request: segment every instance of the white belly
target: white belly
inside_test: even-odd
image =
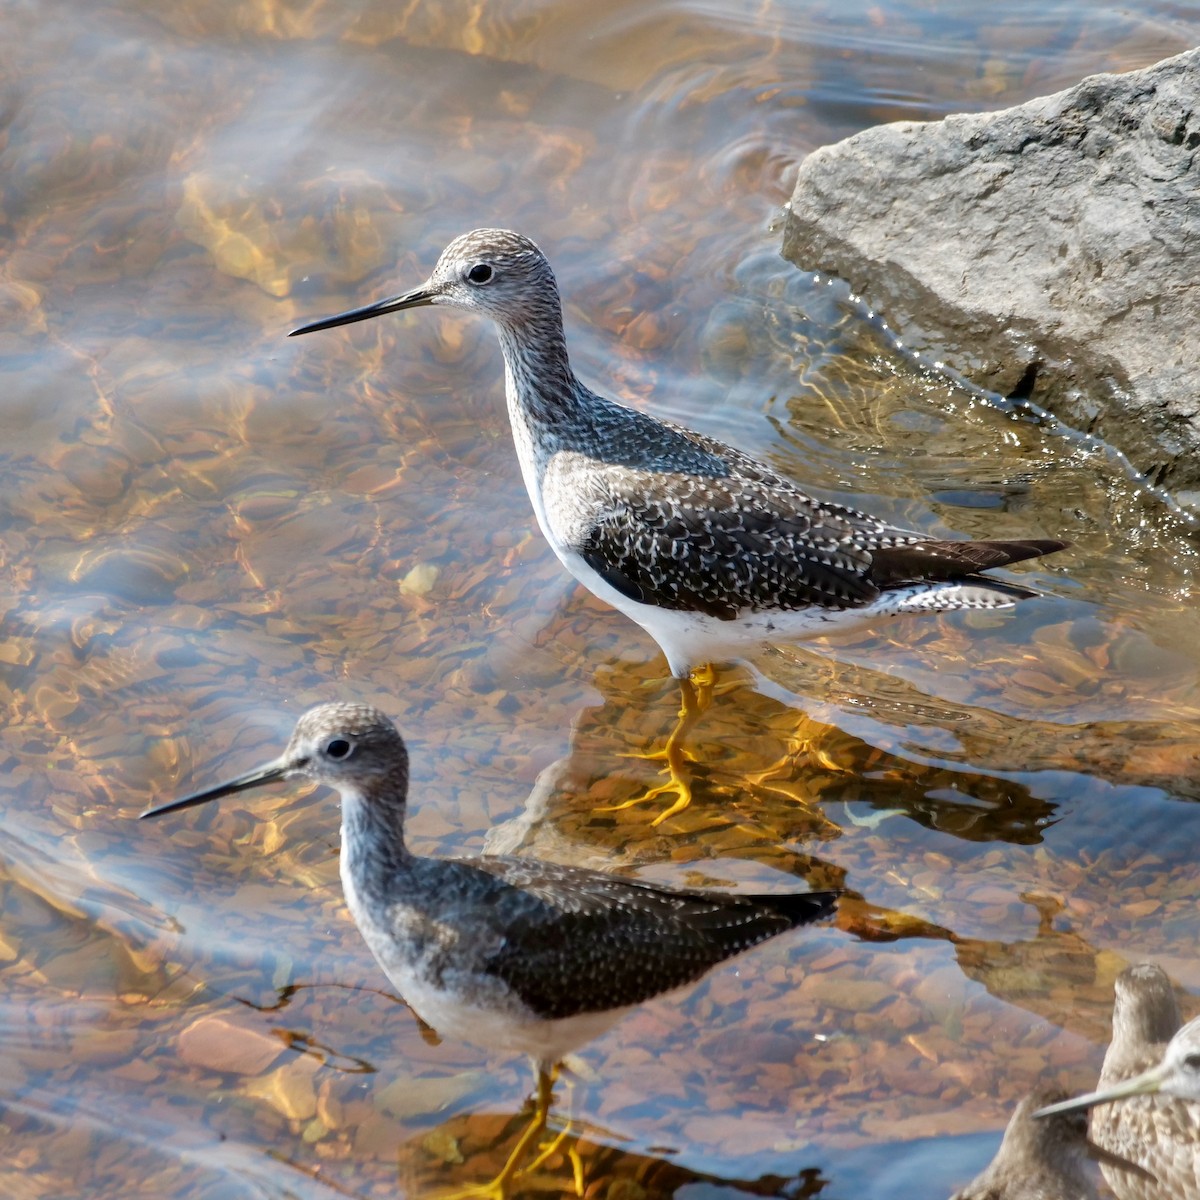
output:
[[[765,645],[800,641],[846,630],[872,626],[896,616],[968,609],[998,610],[1013,607],[1013,599],[991,591],[982,583],[933,582],[885,591],[874,602],[856,608],[826,609],[814,605],[794,611],[744,611],[728,622],[701,613],[667,609],[633,600],[616,590],[576,554],[547,537],[566,569],[597,597],[612,605],[638,624],[662,647],[673,676],[683,678],[696,666],[745,657]]]
[[[744,612],[729,622],[696,612],[667,609],[633,600],[616,590],[577,554],[556,544],[549,538],[556,554],[568,571],[594,595],[613,606],[641,626],[662,649],[674,677],[685,678],[691,669],[709,663],[744,657],[769,643],[807,639],[870,620],[873,614],[864,608],[861,613],[813,608],[792,612]]]
[[[499,979],[474,974],[464,978],[450,974],[436,983],[421,961],[405,960],[388,928],[377,925],[372,914],[362,902],[351,871],[347,867],[348,857],[343,851],[341,875],[346,901],[360,932],[384,972],[402,998],[422,1020],[444,1037],[466,1041],[485,1050],[527,1055],[549,1068],[617,1023],[631,1008],[627,1007],[551,1020],[538,1017]]]
[[[409,1006],[429,1025],[444,1037],[462,1040],[485,1050],[526,1055],[548,1066],[558,1063],[587,1043],[606,1032],[632,1009],[624,1008],[554,1020],[547,1020],[514,1012],[465,1004],[451,994],[407,973],[389,973],[389,977]]]

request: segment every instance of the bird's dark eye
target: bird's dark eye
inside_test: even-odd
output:
[[[324,752],[327,757],[336,760],[341,760],[346,758],[353,752],[354,746],[352,742],[342,737],[336,737],[329,740],[324,747]]]
[[[1193,1053],[1187,1055],[1183,1060],[1185,1067],[1190,1070],[1195,1071],[1200,1071],[1200,1054]]]
[[[494,274],[492,266],[487,263],[476,263],[467,273],[467,279],[472,283],[481,285],[490,282]]]

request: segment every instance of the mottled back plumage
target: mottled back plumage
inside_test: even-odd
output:
[[[507,857],[479,857],[460,860],[414,860],[413,878],[393,877],[392,889],[375,898],[390,906],[396,891],[407,922],[415,909],[427,927],[448,923],[472,933],[454,940],[455,970],[469,960],[471,971],[500,980],[539,1018],[555,1020],[630,1006],[697,980],[713,966],[777,934],[829,914],[833,907],[831,894],[743,895],[668,889],[581,868]],[[427,885],[418,893],[410,885],[424,878]]]

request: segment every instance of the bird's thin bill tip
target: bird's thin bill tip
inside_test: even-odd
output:
[[[289,762],[279,759],[220,784],[173,800],[140,813],[138,819],[151,818],[197,806],[240,792],[284,779],[289,769]]]
[[[1031,1114],[1034,1119],[1044,1119],[1058,1114],[1075,1110],[1083,1106],[1076,1100],[1067,1100],[1039,1108]]]
[[[365,320],[385,314],[434,304],[434,292],[427,287],[421,287],[405,293],[301,325],[288,333],[289,337],[335,328]]]
[[[334,327],[340,323],[337,317],[332,318],[326,318],[306,323],[289,331],[287,337],[294,337]]]
[[[185,805],[179,801],[173,801],[168,803],[149,808],[136,815],[138,820],[143,820],[159,816],[174,810]]]
[[[1089,1109],[1099,1104],[1109,1102],[1110,1099],[1118,1099],[1123,1097],[1109,1093],[1094,1092],[1075,1097],[1042,1107],[1032,1113],[1033,1119],[1042,1119],[1057,1115]]]

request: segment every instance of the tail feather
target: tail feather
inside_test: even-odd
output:
[[[872,550],[871,581],[882,589],[922,582],[955,581],[970,579],[983,571],[1050,554],[1068,547],[1070,542],[1054,539],[966,541],[935,540]]]
[[[877,611],[884,613],[940,612],[966,609],[989,610],[1010,608],[1019,601],[1036,597],[1039,593],[1031,589],[986,577],[979,576],[941,582],[928,582],[922,585],[912,585],[886,589],[876,603]]]
[[[816,891],[808,893],[758,894],[744,897],[772,911],[785,918],[793,928],[817,921],[831,914],[835,909],[839,891]]]

